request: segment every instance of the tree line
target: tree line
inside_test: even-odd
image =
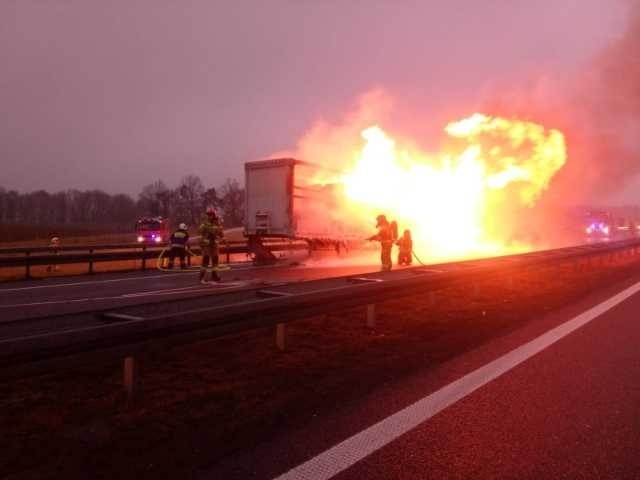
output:
[[[240,186],[237,180],[228,179],[218,188],[211,187],[207,188],[197,175],[186,175],[175,188],[170,188],[161,180],[144,186],[136,199],[126,194],[109,194],[100,190],[91,190],[83,191],[74,189],[52,193],[42,190],[26,193],[21,193],[0,187],[0,223],[7,224],[73,225],[82,224],[131,226],[140,216],[161,216],[170,218],[173,223],[184,222],[194,225],[199,222],[206,207],[210,205],[215,207],[221,212],[226,226],[233,227],[242,225],[244,220],[244,188]]]

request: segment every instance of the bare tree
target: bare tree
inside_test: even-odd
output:
[[[233,227],[241,226],[243,224],[245,211],[244,209],[245,191],[239,184],[237,180],[233,179],[227,179],[220,189],[220,201],[226,226]]]
[[[159,180],[144,187],[139,195],[138,202],[138,208],[143,214],[155,216],[161,215],[164,216],[168,216],[171,199],[171,192],[162,180]]]
[[[182,179],[180,184],[176,190],[179,213],[192,224],[196,223],[200,217],[203,205],[203,196],[205,192],[204,186],[200,177],[193,175],[187,175]]]
[[[217,190],[213,187],[206,190],[203,195],[203,207],[212,206],[216,208],[221,208],[221,200],[218,196]]]

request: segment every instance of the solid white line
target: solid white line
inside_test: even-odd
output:
[[[32,286],[26,287],[4,288],[0,288],[0,295],[4,292],[11,292],[28,290],[74,286],[78,286],[96,284],[101,284],[128,281],[138,281],[143,279],[166,278],[184,275],[184,271],[179,273],[165,273],[154,275],[144,275],[133,277],[122,278],[102,280],[91,280],[79,282]],[[269,268],[278,268],[275,266],[247,266],[240,264],[235,264],[239,266],[230,268],[230,272],[250,270],[257,270]],[[197,270],[193,270],[193,274],[197,275]]]
[[[591,321],[640,291],[640,281],[632,286],[531,341],[521,346],[431,394],[347,439],[278,477],[277,480],[323,480],[331,478],[429,419],[444,409],[500,376]]]
[[[141,276],[122,278],[103,280],[98,280],[79,282],[59,284],[42,285],[26,287],[6,288],[0,288],[0,294],[4,292],[19,291],[36,289],[53,288],[72,286],[76,286],[119,282],[126,281],[138,281],[143,279],[166,278],[181,275],[180,273],[176,273],[172,274],[144,275]]]
[[[134,298],[171,295],[176,295],[182,293],[188,293],[211,292],[213,293],[226,291],[234,289],[241,285],[243,282],[232,282],[217,285],[205,286],[197,285],[189,287],[174,289],[169,289],[154,291],[135,292],[113,296],[95,297],[46,301],[25,303],[5,305],[0,305],[0,309],[7,308],[28,307],[32,306],[49,305],[68,303],[77,303],[110,300],[118,300]]]

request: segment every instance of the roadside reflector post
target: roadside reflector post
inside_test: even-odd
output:
[[[144,270],[146,269],[146,246],[144,243],[142,246],[142,264],[141,269]]]
[[[123,379],[124,388],[126,393],[127,404],[131,406],[134,402],[137,395],[138,387],[138,366],[135,357],[129,356],[124,358]]]
[[[373,329],[375,328],[376,324],[376,313],[375,304],[367,304],[366,307],[366,324],[368,328]]]
[[[286,347],[286,327],[284,323],[278,323],[276,326],[276,346],[279,351],[284,351]]]

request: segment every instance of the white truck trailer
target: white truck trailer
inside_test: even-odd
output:
[[[275,261],[275,257],[263,247],[263,242],[272,239],[306,240],[312,249],[315,245],[331,246],[339,249],[352,239],[358,237],[359,233],[340,218],[337,214],[339,207],[339,193],[333,184],[321,184],[316,181],[322,173],[337,174],[315,164],[291,158],[279,158],[245,163],[245,185],[246,197],[245,230],[250,250],[260,263]]]

